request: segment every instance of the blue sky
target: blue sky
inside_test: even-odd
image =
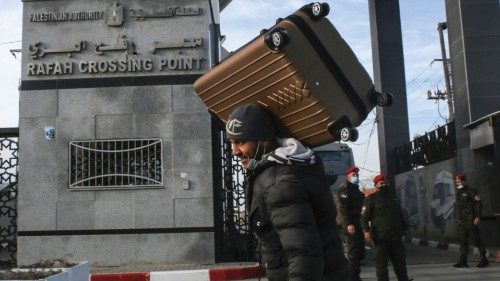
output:
[[[437,28],[437,24],[446,20],[444,5],[444,0],[400,0],[407,92],[410,132],[410,137],[430,131],[445,123],[447,108],[445,102],[439,102],[439,112],[437,103],[426,99],[426,91],[438,87],[444,91],[444,85],[442,64],[437,62],[430,66],[431,60],[441,57]],[[0,30],[0,127],[18,127],[18,88],[20,73],[20,58],[15,58],[8,50],[21,48],[22,6],[21,0],[2,1],[0,12],[1,21]],[[261,29],[271,27],[277,18],[286,16],[310,1],[294,0],[235,0],[221,13],[221,31],[227,38],[223,45],[229,51],[236,49],[257,35]],[[337,0],[328,2],[331,8],[329,18],[349,44],[369,73],[373,74],[370,30],[367,0]],[[359,128],[360,134],[359,140],[351,145],[354,152],[356,164],[370,171],[379,171],[378,141],[377,142],[376,126],[371,138],[369,138],[376,116],[372,112]],[[368,179],[375,174],[362,169],[361,178]]]
[[[429,65],[433,59],[441,57],[437,24],[446,21],[444,1],[436,0],[400,0],[400,7],[407,88],[407,96],[409,117],[410,137],[430,131],[445,123],[448,111],[445,102],[439,102],[439,112],[437,103],[426,99],[426,91],[438,87],[444,91],[443,69],[440,61]],[[310,1],[292,0],[273,1],[259,0],[235,0],[221,13],[221,32],[228,37],[222,46],[229,50],[233,50],[254,37],[262,28],[268,28],[273,25],[276,18],[286,16]],[[351,47],[368,72],[373,76],[371,42],[367,0],[336,0],[327,1],[330,5],[331,11],[328,17]],[[370,139],[370,133],[374,125],[375,115],[373,111],[359,128],[360,136],[358,141],[349,145],[353,148],[356,164],[366,169],[361,171],[361,179],[370,179],[375,173],[366,170],[378,172],[379,168],[378,143],[376,125]]]

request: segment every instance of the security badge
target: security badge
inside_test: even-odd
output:
[[[363,206],[361,210],[361,215],[363,215],[363,217],[366,211],[366,206]]]
[[[479,194],[478,196],[477,194],[474,198],[475,201],[481,201]]]
[[[340,192],[340,197],[344,199],[348,197],[348,193],[346,189],[345,190],[345,186],[340,187],[342,188]]]

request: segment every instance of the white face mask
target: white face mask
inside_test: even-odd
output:
[[[359,184],[359,178],[355,176],[352,176],[350,180],[349,180],[352,184],[357,185]]]
[[[461,184],[457,186],[457,189],[462,189],[463,188],[463,184],[462,186]]]

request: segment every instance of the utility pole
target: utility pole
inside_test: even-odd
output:
[[[429,90],[427,91],[427,95],[429,100],[445,100],[447,95],[446,92],[441,91],[440,89],[436,87],[436,90],[433,91]]]
[[[453,120],[454,118],[454,113],[452,93],[451,86],[451,79],[449,69],[448,59],[447,58],[445,46],[443,34],[443,30],[447,30],[447,23],[445,22],[440,22],[442,23],[438,23],[438,25],[437,29],[439,33],[441,49],[442,59],[445,78],[446,92],[446,97],[448,105],[448,110],[449,112],[448,117],[449,121]]]

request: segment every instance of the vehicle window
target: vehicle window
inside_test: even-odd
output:
[[[349,150],[344,150],[342,151],[317,151],[318,155],[321,157],[325,171],[326,175],[329,176],[336,175],[340,175],[344,174],[344,172],[348,167],[352,166],[353,160],[351,157],[351,154]]]

